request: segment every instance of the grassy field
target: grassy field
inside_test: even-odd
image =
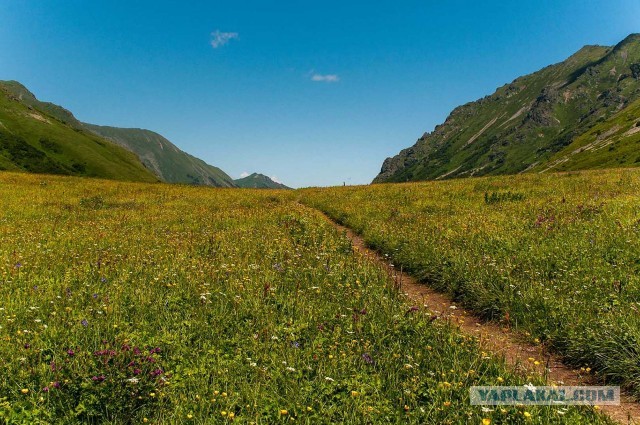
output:
[[[476,342],[440,321],[432,321],[430,312],[413,308],[394,291],[380,266],[353,254],[349,241],[313,210],[296,203],[297,193],[186,187],[6,173],[0,176],[0,422],[13,423],[416,423],[604,423],[592,409],[513,407],[488,411],[468,404],[469,385],[540,383],[540,377],[514,377],[499,360],[479,351]],[[515,259],[503,264],[504,242],[518,227],[500,228],[499,220],[531,203],[546,205],[550,212],[545,219],[516,220],[522,233],[536,235],[541,243],[564,230],[566,215],[551,216],[551,208],[572,205],[569,190],[567,204],[549,203],[546,195],[534,196],[532,177],[527,177],[524,200],[483,204],[483,192],[501,190],[498,180],[476,181],[484,188],[465,191],[457,181],[441,186],[458,189],[434,192],[436,185],[390,186],[305,193],[306,200],[338,213],[335,200],[342,199],[341,217],[364,230],[364,218],[372,222],[364,234],[408,263],[416,249],[424,250],[414,264],[439,270],[444,278],[453,274],[458,257],[449,256],[450,268],[435,267],[444,258],[428,243],[432,237],[461,257],[461,235],[470,236],[467,247],[486,244],[482,270],[493,286],[505,280],[495,275],[512,269]],[[615,203],[615,208],[633,208],[632,196],[614,195],[608,190],[630,191],[638,179],[611,174],[600,200],[588,203],[578,212],[574,226],[599,225],[613,207],[613,199],[627,199],[628,204]],[[609,293],[624,265],[620,256],[615,256],[619,269],[609,267],[575,299],[582,303],[608,290],[601,317],[615,317],[612,312],[632,308],[627,296],[634,283],[626,280],[619,292]],[[604,233],[609,227],[592,232],[597,244],[617,242],[618,231]],[[531,311],[513,309],[510,320],[537,322]],[[571,296],[539,296],[532,308]],[[561,184],[577,188],[585,178],[565,178]],[[613,333],[629,322],[628,317],[610,325]],[[529,290],[514,280],[518,290],[530,301]],[[485,299],[476,287],[467,300]],[[401,234],[407,236],[406,245],[392,245]],[[402,206],[420,203],[415,213]],[[491,211],[490,220],[480,220],[484,211]],[[523,265],[520,274],[525,277],[531,265]],[[458,219],[447,216],[454,211],[464,213]],[[494,237],[486,241],[487,229],[494,229]],[[498,300],[504,292],[488,291]],[[491,310],[496,314],[511,303]],[[475,209],[475,221],[467,221]]]
[[[550,175],[528,175],[363,187],[306,190],[300,195],[305,203],[323,210],[332,217],[361,233],[370,245],[388,254],[395,263],[489,319],[503,322],[520,330],[533,341],[541,341],[564,355],[569,363],[597,373],[604,382],[622,384],[640,394],[640,172],[632,169]]]

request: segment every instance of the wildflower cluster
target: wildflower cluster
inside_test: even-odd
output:
[[[249,191],[122,183],[51,176],[43,187],[36,176],[0,173],[0,357],[4,361],[0,382],[0,422],[17,423],[331,423],[478,423],[487,418],[495,423],[531,420],[540,423],[599,423],[598,415],[572,408],[560,415],[555,409],[529,409],[529,420],[516,408],[486,413],[468,404],[468,386],[497,382],[498,377],[510,385],[525,383],[496,358],[481,353],[474,338],[463,336],[443,321],[433,319],[430,309],[409,305],[378,264],[354,253],[349,240],[340,234],[315,211],[298,203],[296,193]],[[515,205],[516,201],[491,206]]]

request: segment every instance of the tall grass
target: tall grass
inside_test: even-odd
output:
[[[600,423],[605,421],[588,409],[510,408],[485,411],[468,405],[468,386],[476,384],[521,384],[528,380],[512,375],[500,360],[479,352],[475,340],[461,335],[445,323],[431,322],[429,312],[411,309],[394,291],[379,266],[353,254],[349,241],[337,232],[314,211],[296,204],[292,196],[284,193],[119,183],[95,180],[2,173],[0,179],[0,416],[6,423],[352,423],[479,423],[484,419],[499,423]]]
[[[524,175],[409,184],[310,190],[303,191],[300,196],[305,203],[318,208],[361,233],[370,245],[390,255],[394,261],[439,290],[446,292],[487,319],[505,323],[546,344],[565,356],[567,362],[577,367],[596,371],[602,381],[625,385],[640,394],[640,173],[636,170],[613,170],[549,175]]]

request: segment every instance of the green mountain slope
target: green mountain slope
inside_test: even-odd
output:
[[[214,186],[221,187],[235,187],[233,179],[217,167],[212,166],[197,158],[181,150],[168,140],[159,134],[148,130],[118,128],[83,124],[85,128],[94,133],[110,140],[136,153],[145,166],[161,179],[166,182]]]
[[[48,102],[43,102],[37,99],[34,94],[29,91],[24,85],[16,81],[0,81],[0,85],[10,94],[19,101],[28,106],[55,118],[55,119],[76,129],[82,129],[82,123],[76,119],[74,115],[68,110],[58,105]]]
[[[247,188],[270,189],[290,189],[290,188],[282,184],[275,181],[269,177],[265,175],[257,173],[254,173],[246,177],[234,180],[235,185],[241,188]]]
[[[24,101],[27,93],[16,94],[16,88],[20,84],[12,82],[0,82],[0,170],[16,170],[40,173],[61,174],[97,177],[131,181],[154,182],[159,180],[147,170],[133,153],[91,133],[74,128],[59,120],[56,115],[49,113],[47,108],[37,109]]]
[[[539,171],[566,171],[586,169],[630,167],[640,166],[640,100],[638,100],[602,123],[597,124],[584,134],[579,136],[568,146],[550,158],[548,162],[537,166],[532,170]]]
[[[614,47],[586,46],[563,62],[549,66],[535,73],[522,77],[500,88],[492,95],[456,108],[445,122],[420,138],[415,145],[386,160],[374,182],[393,182],[554,170],[561,170],[637,164],[632,152],[637,141],[633,117],[639,108],[636,101],[640,99],[640,34],[633,34]]]
[[[170,183],[179,183],[205,185],[223,187],[234,187],[233,179],[218,168],[210,165],[201,160],[182,151],[164,137],[149,130],[120,128],[99,126],[80,122],[70,111],[58,105],[52,103],[39,101],[26,87],[16,81],[7,81],[0,84],[15,99],[36,111],[54,118],[61,123],[65,124],[80,133],[93,134],[103,140],[106,139],[134,153],[149,171],[161,180]]]

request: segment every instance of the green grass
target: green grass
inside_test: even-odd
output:
[[[451,296],[487,319],[503,322],[544,343],[565,356],[567,362],[575,366],[594,369],[602,382],[621,384],[640,394],[640,277],[640,173],[636,170],[611,170],[553,175],[524,175],[410,184],[306,190],[299,193],[304,203],[318,208],[360,233],[370,245],[389,255],[394,261],[429,284]]]
[[[487,412],[468,404],[468,387],[475,384],[543,382],[539,377],[516,377],[502,362],[479,351],[475,340],[461,335],[445,323],[430,321],[430,311],[414,310],[394,291],[380,266],[354,254],[349,241],[313,210],[297,204],[294,192],[196,188],[7,173],[0,173],[0,416],[6,423],[209,423],[449,423],[467,424],[489,419],[494,423],[601,423],[605,420],[589,409],[525,408],[510,407]]]

